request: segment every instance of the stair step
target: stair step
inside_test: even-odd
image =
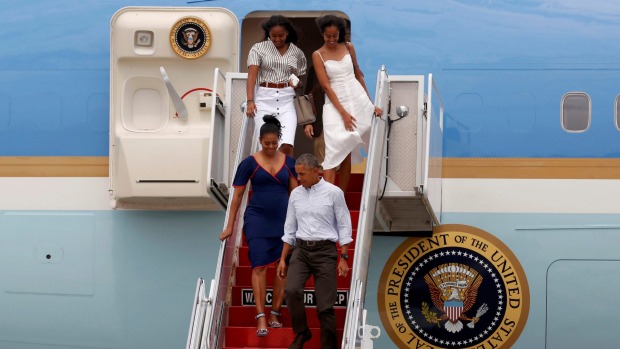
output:
[[[225,328],[225,348],[247,348],[251,347],[260,348],[288,348],[296,337],[291,328],[270,328],[268,336],[262,337],[256,336],[256,326],[246,327],[240,327],[230,326]],[[317,327],[310,327],[313,335],[311,340],[305,343],[304,349],[321,349],[320,334],[320,329]],[[343,329],[337,330],[338,339],[338,343],[342,343]]]
[[[252,268],[249,266],[238,266],[236,269],[236,275],[235,286],[244,286],[251,287],[251,280]],[[349,288],[351,281],[351,275],[350,273],[345,277],[337,276],[337,288]],[[273,285],[275,280],[276,275],[276,270],[275,266],[268,266],[267,269],[267,285]],[[314,280],[311,276],[306,284],[306,287],[314,288]],[[350,268],[352,263],[350,259],[349,264]]]
[[[363,188],[363,186],[364,174],[358,173],[355,173],[351,174],[349,185],[347,189],[347,192],[361,192]],[[339,177],[337,174],[336,180],[336,184],[340,183],[339,182]]]
[[[256,326],[256,319],[255,321],[256,310],[254,306],[229,306],[229,326],[238,327],[249,327]],[[307,307],[306,310],[308,326],[318,328],[319,324],[316,307]],[[342,307],[336,307],[335,309],[337,328],[343,328],[344,326],[346,314],[346,308]],[[283,307],[281,310],[282,316],[279,317],[285,328],[291,328],[292,325],[290,316],[287,308]],[[266,314],[269,315],[270,307],[267,307]]]
[[[359,210],[361,205],[361,199],[362,193],[360,192],[349,192],[345,193],[345,200],[350,211],[351,210]]]
[[[240,246],[239,249],[239,260],[238,265],[241,266],[249,266],[251,265],[249,260],[248,251],[249,253],[249,248],[246,244],[246,246]],[[349,261],[349,266],[352,267],[353,260],[354,256],[354,249],[350,248],[348,249]],[[353,235],[354,241],[355,239],[355,230]],[[338,250],[340,251],[339,247]]]
[[[357,230],[358,221],[359,219],[359,215],[360,211],[358,210],[350,210],[350,213],[352,225],[352,229]]]

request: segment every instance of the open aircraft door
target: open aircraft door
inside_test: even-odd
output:
[[[221,209],[227,201],[229,146],[228,122],[226,117],[224,72],[239,72],[239,24],[235,15],[225,8],[151,7],[126,7],[116,12],[111,19],[110,56],[110,192],[113,208],[184,209]]]
[[[383,110],[387,121],[385,133],[385,145],[383,151],[383,163],[381,168],[375,217],[374,231],[388,233],[431,232],[433,225],[438,225],[441,211],[441,151],[442,137],[439,117],[433,117],[432,113],[442,113],[443,109],[437,106],[431,108],[432,104],[442,105],[430,74],[428,81],[428,94],[425,96],[425,75],[393,75],[385,74],[386,82],[378,81],[389,86],[379,98],[387,98],[387,108]],[[438,96],[433,96],[431,92]]]

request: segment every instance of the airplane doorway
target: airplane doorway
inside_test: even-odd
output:
[[[315,20],[319,17],[329,14],[336,15],[348,19],[350,18],[344,13],[340,11],[256,11],[250,13],[242,20],[241,27],[241,39],[240,72],[247,72],[247,59],[249,51],[254,44],[265,39],[261,24],[271,16],[278,14],[287,17],[292,24],[296,28],[298,35],[298,41],[296,44],[305,54],[308,64],[308,71],[310,71],[312,64],[311,54],[324,44]],[[307,138],[303,131],[303,127],[298,125],[295,138],[294,153],[295,158],[304,153],[314,153],[313,141]],[[300,77],[303,84],[302,92],[306,90],[307,82],[307,74]]]

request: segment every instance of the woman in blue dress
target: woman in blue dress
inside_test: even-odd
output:
[[[265,315],[266,285],[267,266],[278,263],[281,255],[283,244],[281,239],[287,210],[289,192],[298,185],[294,159],[278,150],[282,129],[280,122],[272,115],[268,115],[263,118],[264,123],[261,127],[259,141],[263,149],[244,159],[239,165],[233,183],[235,189],[232,199],[227,227],[220,234],[221,241],[231,236],[237,214],[247,183],[251,182],[253,194],[245,211],[243,228],[246,240],[249,247],[249,257],[252,268],[252,285],[257,313],[256,317],[258,324],[257,336],[265,336],[269,333],[267,327],[283,327],[278,318],[284,297],[285,281],[276,278],[273,288],[272,306],[268,322]]]

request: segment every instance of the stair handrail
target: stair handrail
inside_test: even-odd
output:
[[[367,282],[369,258],[371,247],[374,219],[378,190],[381,166],[383,159],[383,150],[386,122],[383,118],[375,117],[372,123],[362,192],[355,245],[355,256],[351,270],[352,279],[347,308],[343,339],[341,349],[354,349],[358,341],[358,329],[361,324],[361,314],[364,307],[365,289]]]
[[[357,322],[353,319],[358,319],[360,315],[362,307],[361,300],[362,288],[363,284],[358,278],[351,283],[352,285],[349,292],[349,300],[353,299],[353,302],[349,301],[347,308],[347,313],[343,335],[343,342],[341,348],[348,348],[349,349],[356,348],[356,334],[358,327]],[[349,326],[347,326],[347,320],[352,319]]]
[[[211,281],[208,295],[205,294],[204,278],[198,278],[198,279],[190,323],[190,327],[186,344],[186,349],[212,348],[212,340],[207,341],[204,339],[214,337],[203,335],[206,333],[211,333],[212,329],[213,319],[218,298],[217,286],[218,282],[215,280],[220,280],[220,276],[222,272],[222,266],[224,262],[226,247],[226,242],[221,242],[218,254],[218,261],[216,264],[215,277]],[[213,91],[215,92],[214,101],[216,100],[219,78],[226,80],[226,76],[221,72],[219,68],[215,68],[214,75]],[[225,226],[229,215],[228,209],[227,209],[224,226]],[[244,123],[242,127],[246,127]]]
[[[214,349],[218,347],[223,318],[232,276],[232,267],[238,257],[238,248],[242,241],[243,214],[247,205],[248,190],[245,190],[233,229],[233,235],[228,239],[221,242],[218,254],[218,259],[214,277],[211,282],[208,296],[204,295],[204,287],[197,290],[199,307],[201,302],[206,305],[202,330],[198,331],[194,328],[201,319],[195,320],[195,316],[201,316],[200,312],[193,311],[186,349]],[[243,117],[242,123],[233,172],[234,174],[240,162],[256,150],[257,142],[253,142],[255,135],[254,118]],[[226,211],[223,227],[227,226],[230,215],[230,204]],[[226,275],[223,271],[229,261],[231,269]],[[233,197],[235,188],[231,186],[229,197]],[[247,102],[241,107],[244,111]],[[199,288],[202,279],[198,279]]]
[[[222,322],[214,319],[222,319],[226,298],[229,288],[232,274],[224,275],[222,271],[227,250],[234,252],[233,259],[237,258],[238,247],[241,243],[242,238],[243,214],[247,205],[248,194],[249,190],[246,190],[242,199],[237,215],[235,224],[233,228],[233,235],[228,239],[221,242],[216,271],[212,284],[217,287],[211,307],[212,311],[206,314],[205,329],[203,333],[203,341],[206,345],[201,345],[201,349],[213,349],[218,347],[219,335],[221,330]],[[240,162],[248,156],[253,153],[256,147],[256,142],[252,142],[254,135],[254,118],[250,118],[244,117],[242,124],[235,163],[233,173],[235,173]],[[230,205],[227,209],[223,227],[227,226],[230,215]],[[229,197],[233,197],[235,189],[232,185]],[[223,305],[216,309],[217,304]],[[231,249],[230,243],[234,243]],[[208,336],[204,336],[205,332]]]
[[[209,307],[208,301],[204,294],[204,279],[198,278],[194,299],[194,305],[192,309],[192,313],[190,322],[190,326],[186,345],[186,349],[191,349],[196,348],[198,342],[200,342],[201,332],[203,325],[204,317],[206,309]]]

